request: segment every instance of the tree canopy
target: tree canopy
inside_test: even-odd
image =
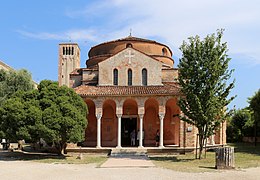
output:
[[[255,120],[258,122],[260,122],[260,89],[254,94],[256,95],[253,95],[250,99],[249,97],[249,102],[250,106],[249,106],[252,110],[254,114]]]
[[[32,90],[34,86],[33,83],[31,75],[27,70],[23,69],[15,71],[16,70],[6,71],[0,68],[0,104],[9,97],[13,94],[19,90],[26,91]]]
[[[227,136],[227,141],[230,142],[241,142],[243,138],[243,137],[248,136],[246,137],[254,135],[252,133],[254,123],[251,117],[251,113],[250,109],[246,108],[242,109],[235,110],[233,115],[227,125],[227,132],[226,130]]]
[[[259,125],[260,119],[260,88],[255,94],[253,97],[249,98],[249,104],[250,104],[249,106],[250,108],[253,112],[254,123],[255,129],[255,146],[257,142],[256,138],[257,136],[257,126]]]
[[[45,141],[49,143],[54,143],[61,154],[62,149],[66,150],[66,142],[73,142],[75,143],[83,140],[84,136],[84,131],[86,127],[87,123],[86,117],[87,113],[87,108],[85,103],[80,96],[77,95],[74,90],[65,86],[59,87],[57,82],[53,82],[48,80],[44,80],[39,84],[38,89],[27,92],[20,91],[16,93],[9,99],[3,103],[2,108],[0,108],[0,121],[2,133],[7,138],[14,140],[23,139],[34,142],[40,138],[44,138]]]
[[[184,41],[180,48],[182,55],[179,65],[179,82],[183,96],[180,98],[179,105],[184,115],[181,119],[197,127],[199,136],[199,143],[200,149],[199,158],[201,158],[201,154],[205,140],[208,136],[212,135],[219,126],[226,118],[225,108],[231,102],[234,97],[228,98],[230,91],[234,86],[234,81],[228,84],[228,83],[233,71],[228,69],[228,64],[231,59],[227,56],[227,42],[223,43],[221,42],[223,35],[223,30],[219,30],[216,34],[214,33],[205,37],[202,41],[199,36],[197,36],[188,38],[188,42]]]

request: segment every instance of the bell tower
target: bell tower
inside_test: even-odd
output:
[[[78,68],[80,68],[80,49],[77,43],[63,43],[59,44],[59,55],[58,74],[58,81],[60,86],[65,85],[69,87],[70,87],[70,76],[69,76],[72,71]]]

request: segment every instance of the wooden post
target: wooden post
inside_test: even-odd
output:
[[[218,169],[234,169],[235,167],[235,165],[234,160],[235,162],[234,153],[234,147],[220,147],[222,148],[217,148],[216,151],[216,161],[215,168]]]

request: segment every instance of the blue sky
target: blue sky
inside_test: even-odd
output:
[[[228,41],[229,55],[232,59],[230,63],[230,68],[235,69],[233,76],[236,80],[236,85],[231,94],[238,96],[232,103],[230,107],[242,108],[248,105],[247,98],[253,95],[260,87],[260,1],[256,0],[247,1],[237,0],[231,0],[227,1],[223,0],[184,0],[180,1],[174,0],[101,0],[92,1],[88,0],[47,0],[43,1],[23,0],[10,0],[8,1],[2,1],[0,7],[0,38],[1,42],[0,47],[0,59],[16,69],[26,68],[32,73],[34,80],[38,82],[44,79],[57,80],[58,54],[58,44],[64,42],[72,41],[78,43],[81,49],[81,67],[85,67],[85,60],[88,58],[87,53],[90,47],[102,42],[125,37],[129,35],[129,30],[132,29],[132,35],[138,37],[152,39],[168,45],[174,53],[175,67],[177,67],[178,59],[181,55],[179,48],[183,40],[187,40],[188,37],[196,35],[204,37],[208,34],[214,33],[218,29],[225,28],[224,41]]]

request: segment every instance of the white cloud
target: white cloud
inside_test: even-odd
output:
[[[127,36],[130,28],[133,29],[133,36],[137,36],[147,38],[158,37],[162,43],[168,44],[172,49],[176,50],[177,56],[181,53],[177,50],[181,43],[189,37],[197,34],[203,37],[214,32],[220,28],[225,28],[224,40],[228,42],[230,53],[235,54],[244,54],[248,57],[254,58],[247,58],[255,61],[253,62],[260,65],[260,55],[259,51],[260,43],[260,20],[260,13],[259,9],[260,5],[260,1],[256,0],[247,1],[227,0],[196,0],[185,0],[181,1],[177,0],[122,0],[105,0],[103,1],[96,1],[85,7],[79,10],[70,10],[66,12],[67,16],[73,18],[85,18],[92,29],[81,29],[69,30],[59,33],[35,33],[19,31],[20,34],[28,37],[42,39],[51,39],[64,40],[71,39],[77,41],[84,41],[101,42]],[[251,63],[249,59],[248,62]]]
[[[251,57],[248,63],[252,63],[252,59],[255,64],[260,64],[260,55],[259,51],[260,43],[260,37],[259,33],[260,29],[260,13],[259,9],[260,5],[260,1],[251,1],[250,2],[232,0],[228,1],[222,0],[211,1],[205,0],[193,1],[189,0],[179,1],[159,1],[144,0],[144,1],[136,3],[136,1],[127,1],[124,8],[131,7],[124,12],[124,14],[140,14],[143,18],[126,26],[125,30],[132,27],[138,36],[161,36],[167,44],[176,49],[179,47],[183,40],[185,40],[189,37],[197,34],[203,37],[208,34],[215,32],[218,28],[225,28],[226,30],[224,37],[228,43],[230,51],[230,53],[244,53],[246,56]]]
[[[65,38],[61,35],[55,34],[44,32],[38,33],[34,33],[21,30],[17,30],[18,33],[25,37],[34,38],[34,39],[49,40],[47,39],[59,40]]]
[[[75,41],[87,41],[98,42],[99,37],[95,32],[94,30],[84,29],[73,29],[75,30],[70,30],[63,32],[55,33],[41,32],[37,33],[29,32],[21,30],[17,30],[18,33],[25,37],[43,40],[55,40],[70,41],[68,40]]]

